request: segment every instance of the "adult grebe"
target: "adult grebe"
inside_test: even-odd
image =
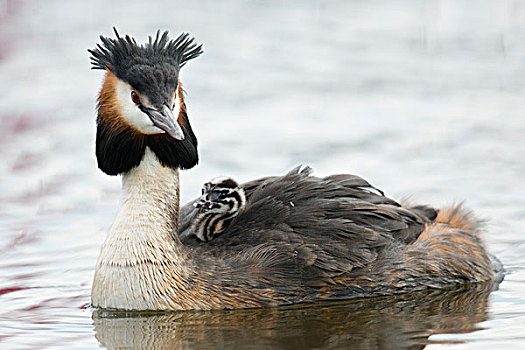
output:
[[[122,174],[122,198],[117,216],[104,241],[96,266],[92,290],[93,307],[133,310],[169,310],[261,307],[402,293],[427,288],[439,288],[457,284],[490,280],[494,278],[492,263],[480,238],[478,222],[463,208],[454,206],[436,211],[425,206],[403,207],[361,178],[351,175],[336,175],[320,178],[300,169],[281,176],[263,178],[241,185],[246,195],[246,207],[220,236],[204,244],[195,240],[187,244],[181,242],[179,235],[191,221],[196,210],[191,204],[182,209],[182,223],[179,231],[179,170],[194,167],[198,160],[197,141],[189,122],[179,79],[179,69],[188,61],[200,55],[202,50],[187,33],[169,41],[166,31],[142,46],[129,36],[122,37],[115,31],[116,39],[101,37],[102,43],[91,51],[93,68],[106,70],[105,79],[98,98],[96,153],[99,169],[110,175]]]

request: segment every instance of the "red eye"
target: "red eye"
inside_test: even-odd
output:
[[[140,98],[136,92],[134,91],[131,92],[131,97],[132,101],[136,104],[139,104],[140,102]]]

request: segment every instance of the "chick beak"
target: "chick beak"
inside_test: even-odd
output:
[[[205,199],[206,198],[201,198],[201,199],[193,204],[194,207],[200,209],[200,208],[205,209],[210,209],[211,207],[211,202]]]
[[[178,140],[184,140],[184,134],[182,129],[175,118],[172,111],[165,105],[159,110],[144,107],[143,110],[149,117],[155,126],[166,132],[171,137]]]

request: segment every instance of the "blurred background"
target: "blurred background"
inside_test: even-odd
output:
[[[95,101],[104,73],[90,70],[88,50],[97,44],[99,35],[112,36],[112,27],[143,42],[158,29],[169,30],[173,37],[186,30],[204,45],[204,54],[184,67],[181,74],[191,121],[200,143],[200,165],[182,174],[182,199],[184,203],[198,195],[202,184],[214,176],[227,175],[242,181],[265,175],[282,174],[301,163],[311,165],[319,176],[343,172],[361,175],[394,198],[439,205],[462,200],[488,223],[485,236],[491,250],[503,261],[509,274],[489,300],[472,306],[483,309],[483,317],[472,317],[468,331],[449,331],[429,336],[420,346],[464,348],[519,348],[525,336],[525,264],[523,231],[525,227],[525,142],[525,3],[519,0],[341,1],[116,1],[0,0],[0,348],[90,347],[133,347],[137,344],[100,339],[109,334],[137,332],[144,325],[117,314],[115,323],[102,322],[88,306],[92,274],[101,241],[115,214],[119,200],[120,178],[107,176],[98,171],[94,155]],[[331,338],[336,330],[329,328],[320,337],[328,337],[333,348],[347,346],[349,337]],[[290,329],[290,334],[308,333],[308,321]],[[288,324],[272,313],[269,328]],[[272,347],[298,346],[288,334],[288,342],[266,344]],[[170,328],[174,319],[154,321]],[[177,320],[178,329],[196,320]],[[249,318],[258,325],[261,320],[257,313]],[[203,331],[189,327],[183,335]],[[205,316],[205,325],[220,326]],[[193,346],[204,345],[193,337]],[[381,316],[371,315],[371,324]]]

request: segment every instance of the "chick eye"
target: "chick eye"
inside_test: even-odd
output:
[[[220,193],[216,191],[212,191],[210,195],[210,200],[213,201],[217,201],[218,199],[222,199],[221,197],[221,193]]]
[[[139,104],[140,102],[140,98],[138,94],[134,91],[132,91],[131,94],[131,99],[135,104]]]

